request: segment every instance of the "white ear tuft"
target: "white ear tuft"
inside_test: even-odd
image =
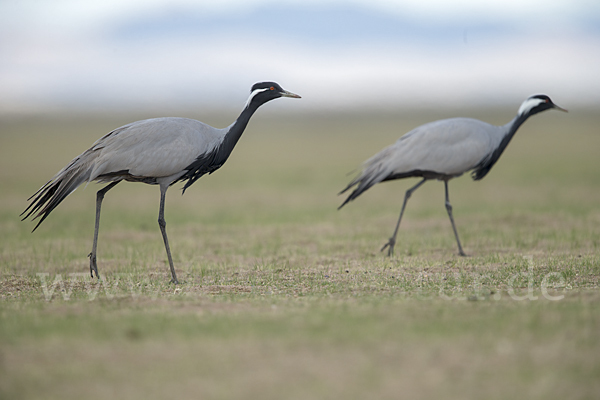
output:
[[[267,88],[263,88],[261,89],[255,89],[250,95],[246,103],[245,104],[244,108],[247,108],[251,102],[254,97],[258,94],[267,90],[269,89]]]
[[[531,97],[533,98],[529,98],[523,102],[518,111],[518,115],[523,115],[527,113],[532,109],[545,102],[545,101],[546,100],[537,98]]]

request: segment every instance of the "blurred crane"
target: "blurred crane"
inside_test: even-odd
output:
[[[96,255],[101,206],[105,194],[121,181],[139,182],[160,186],[160,204],[158,220],[168,258],[173,283],[178,284],[167,236],[164,209],[166,192],[169,186],[180,181],[186,181],[183,192],[203,175],[213,173],[225,163],[242,134],[254,112],[264,103],[280,97],[301,98],[283,89],[275,82],[262,82],[254,85],[243,110],[235,122],[227,128],[217,129],[196,120],[172,117],[151,119],[134,122],[111,131],[94,143],[92,147],[74,159],[28,199],[31,203],[21,215],[25,214],[23,220],[35,213],[34,219],[41,217],[33,232],[60,203],[82,183],[96,181],[109,184],[97,192],[95,227],[92,250],[90,254],[90,274],[99,277],[97,268]]]
[[[554,104],[547,95],[534,95],[525,100],[519,109],[516,117],[505,126],[494,126],[479,120],[464,118],[455,118],[436,121],[417,127],[400,138],[397,142],[378,153],[363,164],[363,170],[340,194],[356,187],[339,208],[356,198],[365,191],[377,183],[392,180],[413,177],[423,178],[420,182],[406,191],[401,211],[393,235],[380,251],[388,249],[388,255],[392,257],[400,223],[408,200],[415,191],[429,179],[443,180],[445,187],[445,204],[458,246],[459,254],[465,257],[454,222],[448,191],[448,181],[472,169],[472,179],[481,180],[490,170],[499,158],[520,126],[532,115],[549,109],[566,110]]]

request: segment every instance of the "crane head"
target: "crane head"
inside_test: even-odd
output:
[[[527,116],[527,117],[540,112],[551,109],[556,109],[565,112],[569,111],[553,103],[551,99],[547,95],[541,94],[531,96],[524,101],[520,107],[518,113],[521,116]]]
[[[285,90],[278,84],[274,82],[260,82],[253,85],[251,89],[251,93],[246,103],[246,108],[251,104],[256,104],[257,107],[271,100],[281,97],[297,98],[301,98],[300,96],[291,92]]]

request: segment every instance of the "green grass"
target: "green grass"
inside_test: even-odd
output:
[[[28,196],[105,132],[130,121],[150,116],[4,118],[0,123],[0,398],[21,399],[137,398],[270,399],[345,398],[477,399],[481,398],[592,399],[600,394],[600,230],[599,117],[596,112],[545,113],[526,122],[491,173],[480,183],[463,176],[449,183],[454,213],[467,258],[460,258],[443,203],[443,184],[429,181],[411,197],[398,237],[395,258],[389,259],[378,251],[391,234],[405,192],[415,180],[379,184],[338,212],[343,197],[337,195],[360,163],[416,125],[454,113],[417,112],[404,115],[306,115],[277,117],[265,107],[253,120],[227,164],[215,174],[201,179],[181,197],[179,185],[168,190],[166,220],[180,286],[172,286],[157,221],[159,193],[157,187],[126,183],[113,188],[104,201],[98,253],[100,281],[90,279],[88,258],[92,240],[96,184],[77,190],[31,235],[32,223],[18,221]],[[514,110],[495,113],[475,110],[464,114],[501,125],[510,119]],[[231,121],[221,116],[192,115],[221,128]]]

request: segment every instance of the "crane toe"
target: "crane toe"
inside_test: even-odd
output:
[[[391,257],[393,256],[393,252],[395,244],[395,240],[393,237],[388,240],[388,241],[380,250],[380,252],[383,252],[387,247],[388,249],[388,256]]]
[[[88,256],[90,259],[90,274],[92,278],[94,277],[94,273],[96,274],[96,278],[100,279],[99,278],[99,276],[97,266],[96,255],[92,253],[89,253]]]

